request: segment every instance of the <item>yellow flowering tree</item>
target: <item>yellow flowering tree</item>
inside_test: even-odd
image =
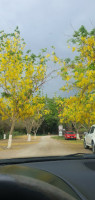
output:
[[[59,117],[61,123],[65,122],[66,123],[70,123],[70,121],[73,125],[76,131],[77,134],[78,132],[80,127],[82,127],[84,123],[83,118],[82,118],[85,114],[82,109],[83,109],[82,104],[80,105],[78,97],[73,96],[75,97],[65,98],[64,101],[64,105],[62,110],[61,108],[61,112],[60,112],[58,117]]]
[[[61,75],[67,82],[66,86],[63,87],[64,90],[76,89],[77,93],[76,94],[77,97],[74,97],[71,99],[69,99],[69,102],[71,102],[71,109],[73,109],[72,118],[73,120],[73,115],[77,115],[75,116],[79,118],[77,119],[80,119],[75,121],[82,123],[83,121],[88,126],[95,122],[95,96],[95,29],[94,29],[90,32],[87,31],[84,26],[81,26],[79,30],[74,33],[73,37],[69,42],[74,45],[72,48],[72,52],[75,52],[76,50],[77,57],[76,55],[73,61],[67,59],[67,61],[65,58],[64,65],[61,70]],[[72,85],[71,82],[68,80],[72,79],[73,77]],[[72,103],[72,100],[75,98],[74,103]],[[68,107],[67,111],[68,113],[68,109],[69,109]],[[74,109],[75,107],[76,109],[76,110]],[[64,115],[65,111],[63,114]]]
[[[43,97],[38,96],[34,97],[34,98],[32,102],[32,106],[34,113],[32,114],[33,113],[29,114],[29,112],[27,116],[24,120],[25,126],[27,131],[28,139],[29,142],[31,139],[31,131],[35,133],[34,134],[35,136],[39,127],[43,121],[44,119],[44,115],[48,114],[49,112],[50,111],[45,108],[46,107],[45,104],[45,98]]]
[[[16,120],[23,119],[24,119],[30,116],[34,116],[35,110],[38,105],[33,106],[33,102],[36,96],[38,96],[39,90],[42,85],[46,80],[47,76],[46,72],[47,68],[47,64],[46,64],[50,56],[50,55],[46,53],[46,50],[42,50],[42,52],[37,56],[34,54],[29,50],[25,53],[25,47],[26,45],[23,39],[21,39],[20,34],[18,27],[13,31],[15,32],[11,34],[7,34],[3,31],[0,32],[0,89],[1,93],[0,100],[0,114],[2,115],[2,119],[7,119],[8,117],[11,121],[11,127],[9,135],[8,148],[12,147],[11,146],[12,140],[12,135],[14,128]]]

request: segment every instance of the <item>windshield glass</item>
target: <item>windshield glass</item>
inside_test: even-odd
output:
[[[30,157],[67,155],[77,153],[84,153],[91,154],[95,152],[95,139],[93,135],[95,132],[95,1],[93,0],[82,1],[70,0],[39,0],[18,0],[14,1],[10,0],[0,0],[0,14],[1,18],[0,23],[0,159]],[[68,134],[74,134],[73,137],[66,137],[66,130]],[[91,134],[87,134],[89,129]]]

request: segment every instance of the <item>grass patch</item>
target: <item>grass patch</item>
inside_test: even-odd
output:
[[[51,136],[51,138],[61,140],[65,140],[63,136]]]
[[[64,140],[66,139],[62,136],[53,136],[50,138],[63,141],[65,143],[70,144],[68,143],[75,144],[82,144],[83,142],[83,140],[72,140],[74,139],[70,140]]]

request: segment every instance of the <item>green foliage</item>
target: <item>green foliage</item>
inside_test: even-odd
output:
[[[91,36],[95,36],[95,28],[91,30],[90,34]]]
[[[3,139],[4,129],[3,131],[2,127],[0,127],[0,139]]]
[[[10,94],[6,92],[3,92],[1,93],[2,97],[6,97],[7,98],[11,97],[11,94]]]
[[[23,132],[19,131],[15,131],[14,129],[13,134],[13,138],[16,136],[21,136],[26,134],[22,131]],[[6,139],[9,139],[9,131],[6,136]],[[3,137],[2,138],[3,140]]]
[[[23,132],[19,131],[14,131],[13,134],[14,137],[17,136],[23,135],[26,134],[22,131]]]
[[[46,105],[50,111],[50,112],[45,118],[46,121],[48,125],[53,121],[58,119],[58,115],[57,106],[55,102],[55,99],[53,98],[46,98]]]
[[[73,44],[79,43],[80,45],[81,41],[81,37],[84,37],[95,36],[95,28],[93,29],[89,32],[87,30],[85,27],[85,26],[82,25],[78,30],[79,31],[74,31],[73,38],[72,38],[67,41],[68,43],[71,42]]]
[[[55,98],[50,98],[46,97],[45,99],[46,109],[48,109],[50,111],[49,114],[48,114],[44,116],[44,120],[41,126],[38,131],[38,133],[47,134],[48,134],[48,131],[51,135],[52,134],[58,133],[58,126],[59,122],[58,115],[57,105],[55,101]]]
[[[46,52],[47,50],[47,48],[43,49],[42,50],[41,48],[42,52]]]
[[[67,58],[64,60],[67,64],[70,63],[71,59],[70,58]]]

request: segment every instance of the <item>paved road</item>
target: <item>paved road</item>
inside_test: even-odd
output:
[[[5,158],[22,157],[26,157],[43,156],[49,156],[62,155],[66,155],[76,153],[92,153],[92,151],[90,150],[85,150],[83,146],[83,144],[67,144],[62,141],[61,141],[54,139],[53,139],[49,136],[43,136],[41,137],[39,142],[35,144],[29,144],[26,148],[26,146],[22,149],[17,150],[13,150],[11,149],[0,152],[0,159]]]

